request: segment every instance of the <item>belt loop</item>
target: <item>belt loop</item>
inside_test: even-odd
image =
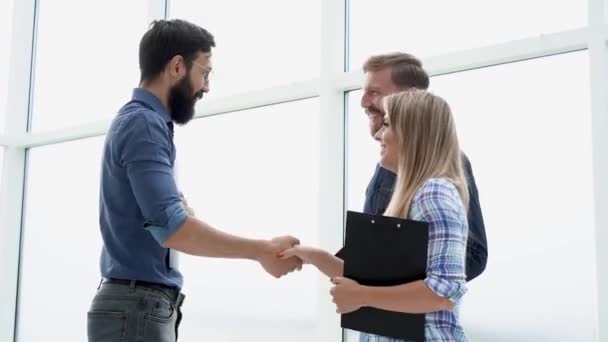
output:
[[[135,290],[136,280],[131,280],[130,283],[130,285],[129,285],[132,292]]]
[[[103,276],[100,280],[99,284],[98,285],[97,290],[99,290],[102,284],[104,279],[103,280]]]

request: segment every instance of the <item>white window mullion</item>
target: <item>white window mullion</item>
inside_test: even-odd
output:
[[[1,170],[0,185],[0,273],[2,277],[0,284],[0,319],[0,341],[12,341],[16,339],[15,324],[18,300],[19,260],[20,255],[23,199],[23,192],[25,181],[26,149],[21,146],[10,146],[5,149],[3,166]],[[24,135],[27,130],[29,113],[31,106],[31,94],[33,74],[37,1],[33,0],[14,0],[12,40],[9,73],[9,91],[7,99],[7,110],[5,130],[7,134],[5,141],[9,146],[17,142],[10,137]]]
[[[608,155],[608,98],[605,93],[608,88],[608,52],[606,44],[605,18],[606,0],[589,0],[589,46],[591,93],[591,120],[592,126],[594,213],[596,260],[597,276],[597,307],[598,313],[596,325],[596,341],[604,341],[608,339],[608,291],[608,250],[607,246],[608,236],[608,211],[605,207],[608,203]]]
[[[322,4],[321,57],[321,73],[319,89],[320,95],[320,105],[319,156],[320,160],[319,209],[319,240],[322,248],[332,251],[336,251],[342,246],[343,228],[344,194],[344,124],[345,120],[344,93],[336,81],[337,77],[342,75],[344,71],[345,49],[345,0],[323,0]],[[322,283],[319,288],[318,341],[341,341],[342,334],[339,317],[335,312],[335,307],[332,302],[329,294],[330,284],[326,277],[320,275]]]

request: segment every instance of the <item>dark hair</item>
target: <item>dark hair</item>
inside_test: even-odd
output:
[[[168,62],[177,55],[181,55],[184,59],[189,69],[198,52],[206,53],[210,52],[212,47],[215,47],[214,37],[206,30],[196,25],[184,20],[176,19],[171,20],[156,20],[151,23],[149,30],[145,33],[140,42],[139,49],[140,82],[154,80],[163,70]]]
[[[427,89],[429,85],[429,76],[423,68],[422,63],[419,59],[412,55],[407,53],[396,52],[393,53],[378,55],[368,58],[363,67],[364,72],[373,71],[380,71],[386,68],[391,68],[391,79],[397,86],[403,90],[410,88],[415,88],[423,90]]]

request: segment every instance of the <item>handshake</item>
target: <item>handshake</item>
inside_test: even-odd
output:
[[[267,272],[277,278],[287,274],[295,270],[300,270],[303,264],[309,264],[313,265],[330,278],[334,286],[331,288],[330,293],[336,306],[336,312],[341,314],[351,312],[357,310],[365,305],[363,291],[363,287],[353,280],[343,277],[343,260],[324,250],[318,248],[306,246],[301,246],[298,239],[290,236],[283,236],[266,241],[267,247],[267,253],[261,253],[257,260]]]
[[[278,278],[296,270],[301,270],[303,264],[311,264],[318,268],[321,272],[331,278],[342,275],[343,269],[343,264],[342,260],[323,250],[318,248],[300,245],[300,241],[296,238],[291,236],[281,236],[264,242],[266,246],[256,259],[268,273],[277,278]]]
[[[258,261],[265,271],[276,278],[279,278],[287,274],[296,270],[301,270],[302,266],[302,259],[295,255],[288,258],[283,257],[283,252],[291,249],[301,243],[297,238],[290,236],[282,236],[267,240],[252,240],[248,239],[250,243],[248,245],[246,254],[248,258]],[[184,209],[189,216],[196,217],[194,210],[190,206],[184,195],[180,191],[179,195]],[[238,248],[242,251],[244,250],[243,245]]]
[[[285,257],[284,252],[288,251],[301,243],[297,238],[290,236],[283,236],[281,237],[277,237],[263,243],[262,247],[256,258],[265,271],[276,278],[279,278],[289,273],[302,268],[303,260],[296,255]]]
[[[317,248],[300,246],[300,240],[292,236],[282,236],[267,240],[255,240],[247,239],[249,242],[246,254],[248,258],[258,261],[267,273],[278,278],[296,270],[301,270],[303,263],[311,263],[320,266],[308,260],[314,256],[318,259],[324,259],[330,255],[322,250]],[[189,216],[196,217],[195,212],[190,206],[184,195],[180,193],[180,197],[182,201],[183,208]],[[321,272],[326,273],[322,267],[320,267]],[[243,244],[239,249],[243,250]],[[225,255],[215,255],[221,257]]]
[[[343,277],[343,260],[322,249],[308,246],[302,246],[297,238],[290,236],[277,237],[270,240],[260,240],[244,239],[233,236],[231,239],[247,241],[245,251],[241,248],[240,254],[257,261],[265,271],[274,277],[279,278],[296,270],[301,270],[304,263],[314,265],[322,273],[329,277],[334,285],[330,292],[336,305],[338,313],[346,313],[356,310],[363,305],[361,291],[362,287],[354,281]],[[185,210],[189,216],[195,216],[194,212],[190,207],[184,196],[180,194]],[[226,256],[215,254],[219,257]]]
[[[342,276],[343,272],[343,260],[324,250],[319,248],[301,245],[298,239],[291,236],[281,236],[265,242],[266,246],[264,249],[268,252],[263,252],[256,258],[267,272],[277,278],[287,274],[295,270],[301,270],[303,264],[310,264],[319,269],[322,273],[331,278]]]

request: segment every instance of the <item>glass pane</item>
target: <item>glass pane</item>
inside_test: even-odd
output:
[[[350,46],[350,69],[359,69],[368,55],[397,50],[409,52],[420,57],[437,55],[445,53],[479,47],[586,26],[587,22],[587,1],[573,0],[556,1],[548,0],[521,0],[503,1],[472,0],[456,1],[430,0],[423,1],[411,0],[379,0],[375,1],[357,0],[350,0]]]
[[[67,341],[81,341],[86,339],[87,312],[100,280],[99,267],[99,257],[102,243],[98,223],[99,174],[103,137],[94,138],[35,148],[29,152],[23,235],[23,246],[21,256],[18,329],[18,342],[28,342],[58,340]],[[65,322],[70,322],[68,329]]]
[[[0,4],[0,133],[4,132],[6,116],[8,87],[10,66],[12,32],[13,20],[13,0],[3,0]]]
[[[213,1],[185,0],[173,0],[171,12],[172,17],[185,19],[194,22],[208,30],[215,36],[217,47],[214,51],[213,63],[214,69],[210,83],[211,89],[209,97],[221,96],[249,91],[318,77],[320,61],[320,16],[321,0],[295,1],[269,0],[250,1],[232,0]]]
[[[591,134],[588,61],[588,52],[579,52],[441,76],[431,79],[431,89],[449,102],[455,115],[462,147],[471,160],[480,194],[489,245],[489,258],[486,272],[468,285],[469,291],[463,301],[461,316],[470,341],[594,341],[595,319],[595,268],[593,223]],[[360,210],[364,191],[379,154],[365,126],[365,117],[358,103],[361,92],[352,92],[349,97],[349,182],[349,208]],[[560,82],[555,82],[555,75],[559,75]],[[556,311],[556,298],[560,307]]]
[[[111,119],[123,104],[130,99],[132,88],[137,87],[139,81],[138,48],[139,42],[147,27],[147,0],[123,1],[119,0],[97,1],[64,0],[58,1],[40,0],[39,15],[32,131],[50,130],[89,122],[102,119]]]
[[[316,98],[199,119],[176,133],[178,152],[177,170],[181,189],[200,218],[225,231],[249,237],[266,238],[287,234],[299,237],[304,244],[319,245],[318,209],[319,159],[319,104]],[[184,291],[188,297],[184,309],[184,322],[180,337],[187,341],[314,341],[318,320],[318,273],[307,266],[302,271],[277,280],[267,276],[255,262],[214,259],[204,259],[182,255],[181,268],[184,274]]]

